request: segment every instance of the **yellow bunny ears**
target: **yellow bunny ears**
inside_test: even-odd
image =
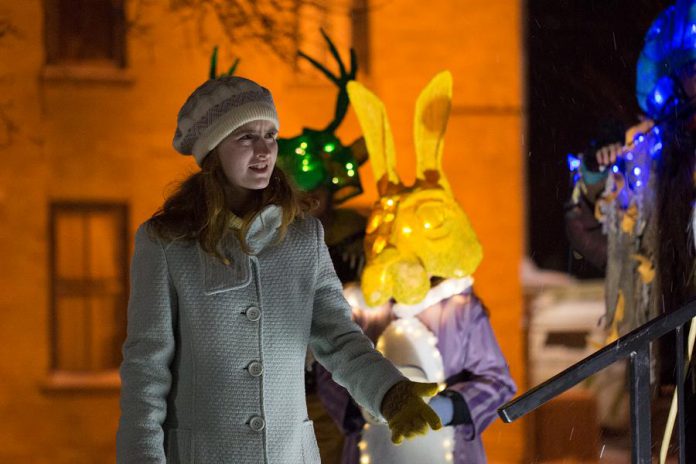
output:
[[[416,184],[408,188],[401,183],[396,167],[396,158],[393,137],[384,105],[379,98],[359,83],[353,81],[348,84],[347,91],[363,132],[381,198],[374,205],[366,230],[365,247],[367,262],[362,278],[361,286],[367,303],[372,306],[383,304],[392,297],[402,304],[416,304],[425,297],[430,287],[430,277],[460,278],[470,276],[478,266],[482,258],[482,248],[466,215],[453,197],[442,166],[444,136],[451,107],[452,89],[452,77],[450,72],[444,71],[435,76],[421,93],[416,103],[414,126],[414,138],[417,160]]]

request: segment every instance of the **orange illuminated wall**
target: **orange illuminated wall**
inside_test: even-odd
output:
[[[298,69],[252,43],[230,44],[213,13],[198,16],[170,12],[168,0],[141,2],[124,0],[126,18],[133,23],[123,31],[126,68],[118,69],[98,63],[91,66],[46,66],[47,59],[57,52],[43,38],[53,25],[45,21],[45,8],[57,2],[36,0],[0,0],[0,333],[0,463],[79,463],[114,462],[114,438],[118,417],[118,383],[115,371],[94,375],[52,373],[53,302],[51,267],[50,205],[59,201],[127,205],[128,255],[134,229],[152,214],[173,182],[195,169],[193,161],[177,154],[170,148],[178,109],[191,90],[206,78],[211,47],[219,43],[222,69],[230,64],[232,54],[243,59],[237,73],[259,81],[273,90],[281,117],[281,135],[292,136],[304,126],[323,127],[332,117],[336,89],[318,74],[302,66]],[[454,107],[446,138],[444,163],[451,185],[477,231],[484,248],[484,262],[475,275],[477,290],[490,309],[492,323],[520,388],[524,373],[521,326],[522,302],[518,268],[523,252],[524,234],[523,143],[521,1],[491,0],[484,2],[392,0],[367,2],[369,21],[361,24],[369,39],[356,42],[369,57],[369,73],[359,78],[385,101],[395,136],[403,181],[413,180],[412,117],[416,95],[436,72],[448,67],[454,74]],[[495,423],[484,436],[491,463],[523,462],[523,426]],[[352,204],[366,208],[377,196],[368,164],[360,171],[367,191]],[[340,51],[350,45],[350,21],[328,21]],[[340,133],[347,142],[359,135],[355,117],[350,113]],[[304,46],[319,50],[319,34],[304,26]]]

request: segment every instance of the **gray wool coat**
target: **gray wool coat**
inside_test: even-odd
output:
[[[307,417],[304,387],[304,365],[307,347],[361,405],[378,416],[383,395],[403,376],[381,356],[353,321],[324,243],[322,226],[314,217],[295,221],[280,244],[276,239],[281,217],[280,207],[269,206],[256,217],[246,237],[253,255],[244,254],[232,233],[221,243],[221,250],[232,260],[229,266],[202,251],[197,243],[178,241],[163,243],[148,231],[147,223],[138,228],[132,265],[127,338],[123,347],[121,415],[117,437],[117,460],[118,464],[181,463],[212,464],[295,464],[320,463],[312,422]]]

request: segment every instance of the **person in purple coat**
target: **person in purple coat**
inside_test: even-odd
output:
[[[361,288],[347,287],[344,292],[353,309],[353,318],[382,353],[409,378],[436,382],[443,387],[428,403],[447,427],[420,440],[394,447],[390,444],[386,428],[356,406],[346,391],[332,381],[330,375],[319,365],[316,370],[316,391],[328,412],[345,435],[342,464],[369,462],[384,464],[436,463],[479,464],[487,461],[480,435],[496,416],[497,409],[514,395],[516,388],[490,324],[488,313],[473,291],[473,274],[483,256],[482,249],[468,218],[454,197],[442,167],[442,144],[450,109],[452,76],[446,70],[436,75],[426,86],[417,99],[414,121],[417,165],[416,184],[407,188],[399,179],[392,135],[385,109],[379,98],[357,82],[348,82],[347,91],[363,131],[380,197],[374,204],[365,229],[364,248],[365,266],[360,275]]]
[[[447,387],[430,401],[430,406],[440,415],[443,425],[454,427],[455,431],[453,462],[457,464],[480,464],[486,462],[486,455],[480,435],[497,416],[497,408],[512,398],[516,391],[516,386],[510,375],[509,368],[498,344],[489,319],[489,313],[473,291],[470,278],[445,280],[431,289],[421,306],[421,310],[415,317],[435,335],[444,366]],[[334,382],[328,372],[319,365],[316,370],[316,390],[328,412],[345,435],[342,464],[358,464],[360,457],[358,445],[366,421],[346,390]],[[375,343],[389,323],[398,318],[402,307],[397,303],[391,302],[379,308],[365,309],[361,305],[359,291],[350,287],[346,292],[349,301],[353,306],[354,319]],[[408,310],[413,312],[413,307],[409,305]]]

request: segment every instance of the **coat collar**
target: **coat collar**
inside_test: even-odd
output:
[[[473,284],[473,278],[469,276],[457,279],[446,279],[433,288],[430,289],[426,296],[421,302],[414,305],[408,305],[395,303],[392,309],[395,315],[399,318],[405,318],[414,317],[421,312],[430,307],[446,299],[463,292],[470,288]]]
[[[251,256],[243,252],[236,236],[232,233],[227,233],[218,247],[222,254],[228,258],[229,264],[224,263],[199,248],[199,252],[203,269],[205,294],[210,295],[247,286],[251,280]],[[276,241],[282,219],[282,208],[276,205],[269,205],[256,215],[252,221],[246,235],[246,241],[252,256],[257,255]],[[240,220],[235,215],[230,224],[232,228],[241,226]]]
[[[275,205],[270,205],[262,209],[254,218],[251,223],[246,235],[246,241],[251,251],[251,255],[257,255],[265,248],[273,243],[277,239],[282,219],[282,207]]]

